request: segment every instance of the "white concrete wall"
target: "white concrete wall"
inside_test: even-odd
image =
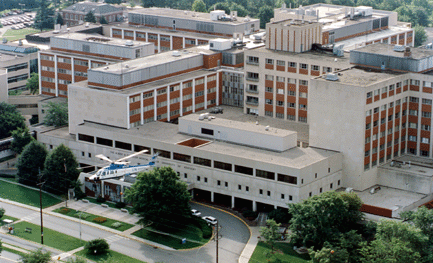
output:
[[[381,167],[377,169],[378,171],[378,184],[398,189],[419,193],[430,195],[433,191],[433,180],[431,176],[427,174],[423,176],[421,173],[417,173],[407,172],[403,169],[390,169],[386,167]]]
[[[0,102],[7,102],[8,100],[8,90],[7,75],[7,71],[2,69],[0,69]]]
[[[129,120],[128,120],[129,108],[128,96],[113,92],[82,87],[71,84],[68,87],[69,122],[70,132],[75,133],[76,126],[84,122],[84,120],[100,123],[123,128],[128,128]],[[118,109],[128,109],[128,110],[120,110]]]

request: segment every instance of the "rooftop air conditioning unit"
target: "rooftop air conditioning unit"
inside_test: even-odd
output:
[[[400,52],[404,52],[405,51],[405,47],[402,45],[395,45],[393,49],[393,51]]]
[[[172,56],[177,57],[181,56],[181,52],[180,52],[176,50],[177,51],[173,51]]]
[[[129,40],[128,39],[125,43],[126,46],[133,46],[134,45],[133,41]]]
[[[334,81],[338,81],[339,79],[337,74],[333,73],[327,73],[325,79],[327,80]]]

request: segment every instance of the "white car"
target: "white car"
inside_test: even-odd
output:
[[[210,224],[215,225],[217,224],[217,219],[211,216],[205,216],[203,217],[201,218]]]
[[[201,214],[201,212],[197,211],[199,210],[193,209],[191,211],[192,215],[196,216],[200,216]]]

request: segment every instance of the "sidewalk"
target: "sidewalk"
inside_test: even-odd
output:
[[[250,227],[251,232],[251,236],[249,240],[241,254],[239,258],[239,263],[248,263],[259,241],[258,237],[260,236],[259,229],[260,231],[260,227]]]

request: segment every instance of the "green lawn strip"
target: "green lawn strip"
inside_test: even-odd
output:
[[[6,224],[6,223],[2,221],[6,219],[7,219],[15,221],[20,220],[17,218],[5,215],[0,219],[0,226],[2,226]]]
[[[83,246],[85,242],[77,238],[55,231],[48,228],[44,227],[44,245],[63,251],[69,251],[77,248]],[[40,243],[41,237],[40,226],[32,223],[22,221],[18,223],[14,224],[14,235],[22,238],[28,240],[35,242]],[[31,233],[25,231],[27,227],[32,229]]]
[[[0,198],[2,198],[32,206],[36,207],[40,207],[39,196],[39,190],[32,189],[4,181],[0,181]],[[59,198],[58,199],[46,193],[42,193],[43,207],[44,208],[54,205],[61,202],[63,201]]]
[[[308,254],[299,254],[293,250],[293,246],[288,243],[276,243],[274,249],[276,251],[272,256],[273,259],[277,258],[283,262],[298,263],[309,263],[311,262],[310,258]],[[249,263],[263,262],[267,262],[266,254],[271,251],[271,246],[263,242],[259,242],[256,247],[250,259]]]
[[[155,228],[151,226],[137,231],[132,234],[135,236],[177,249],[187,249],[201,246],[209,241],[212,234],[212,228],[207,225],[202,219],[192,218],[190,224],[186,225],[177,224],[172,226],[165,225],[162,227]],[[186,243],[182,245],[182,237],[187,239]],[[168,233],[169,235],[158,233],[153,231],[160,231],[158,232]],[[191,240],[195,241],[197,242],[191,242],[187,240]],[[203,232],[208,233],[203,236]]]
[[[22,257],[23,256],[27,254],[22,252],[8,247],[2,246],[2,249],[3,251],[7,251],[11,253],[16,254]]]
[[[130,257],[114,251],[110,250],[107,254],[103,255],[99,255],[87,254],[87,250],[82,250],[77,252],[76,251],[75,255],[86,258],[93,261],[99,262],[104,261],[111,257],[113,260],[113,262],[120,263],[142,263],[143,261],[138,260],[134,258]]]
[[[61,211],[66,207],[62,207],[54,210],[53,211],[61,214],[77,218],[80,218],[79,214],[82,213],[81,215],[81,219],[85,221],[86,221],[99,224],[107,227],[121,231],[124,231],[134,226],[134,225],[127,223],[107,218],[106,217],[107,221],[100,223],[93,221],[94,218],[101,217],[101,216],[96,215],[85,212],[83,212],[76,210],[68,208],[67,207],[68,211],[67,213]],[[114,223],[121,223],[121,227],[117,227],[113,226]]]
[[[92,198],[88,198],[87,196],[86,200],[89,200],[89,202],[100,205],[102,204],[106,204],[111,208],[120,209],[122,208],[118,208],[114,205],[116,204],[112,202],[107,202],[107,201],[103,203],[97,202],[96,199]],[[131,214],[132,207],[130,207],[129,208],[128,206],[123,208],[127,209]]]
[[[22,39],[25,38],[26,35],[39,32],[41,31],[36,29],[30,28],[24,28],[22,29],[15,30],[11,29],[7,30],[3,35],[3,37],[6,37],[9,41],[13,41],[18,39]]]

